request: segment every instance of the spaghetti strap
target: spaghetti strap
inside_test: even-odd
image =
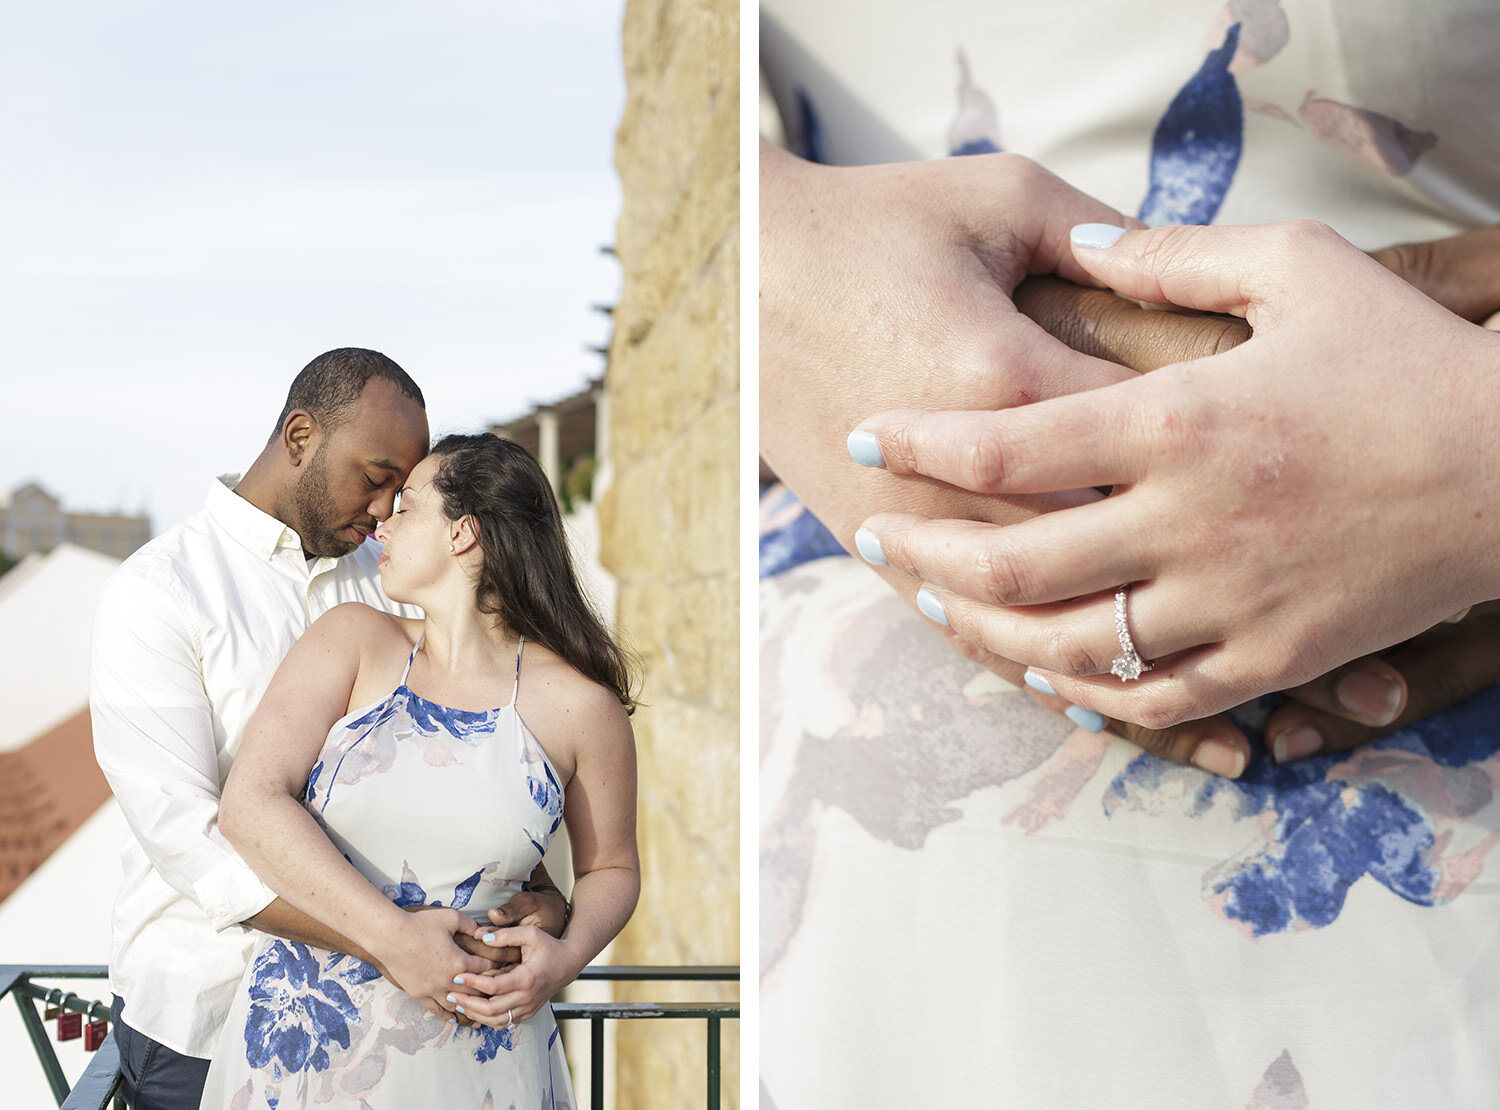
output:
[[[512,695],[509,703],[509,707],[515,707],[519,690],[519,680],[522,651],[524,647],[524,634],[521,634],[519,640],[516,661],[515,678]]]
[[[400,681],[399,685],[404,686],[415,658],[416,653],[421,647],[425,639],[425,630],[421,634],[416,644],[413,648]]]

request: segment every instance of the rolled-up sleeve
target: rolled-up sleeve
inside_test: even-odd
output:
[[[200,645],[190,625],[183,597],[168,579],[155,579],[127,563],[107,584],[96,612],[91,648],[90,703],[96,758],[136,839],[163,880],[202,909],[217,930],[234,926],[260,911],[275,898],[217,830],[220,789],[218,752],[210,703],[203,684]]]

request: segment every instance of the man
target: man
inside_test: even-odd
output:
[[[250,928],[369,959],[348,940],[274,896],[216,830],[219,792],[247,723],[280,660],[314,619],[337,604],[354,600],[411,616],[417,611],[389,602],[377,582],[378,545],[364,542],[380,521],[391,515],[396,491],[427,450],[428,429],[422,392],[395,362],[373,350],[333,350],[308,363],[293,383],[275,433],[243,478],[212,481],[204,509],[143,547],[119,568],[104,590],[95,619],[90,696],[96,755],[135,837],[123,850],[125,880],[115,906],[110,967],[114,1018],[127,1094],[137,1109],[197,1107],[215,1043],[255,941]],[[560,933],[566,905],[556,891],[509,906],[508,921],[537,910],[536,923]],[[499,951],[475,945],[470,951],[498,960]]]

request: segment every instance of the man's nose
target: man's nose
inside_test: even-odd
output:
[[[395,490],[382,490],[377,492],[375,499],[368,505],[368,510],[376,520],[384,522],[392,516],[394,510],[395,496]]]

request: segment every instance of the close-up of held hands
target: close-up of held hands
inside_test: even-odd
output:
[[[1496,678],[1493,607],[1482,606],[1455,624],[1455,614],[1500,595],[1494,563],[1500,337],[1477,325],[1500,309],[1494,229],[1364,255],[1321,224],[1293,223],[1260,227],[1177,227],[1129,232],[1105,223],[1074,228],[1072,257],[1093,282],[1134,301],[1226,315],[1197,317],[1110,306],[1106,325],[1064,323],[1047,329],[1105,357],[1130,314],[1186,323],[1204,357],[1157,338],[1172,364],[1114,384],[1007,409],[926,405],[857,420],[850,451],[899,482],[1003,497],[1072,496],[1069,505],[1009,526],[917,511],[877,513],[862,522],[860,550],[919,584],[922,612],[975,648],[1027,664],[1027,684],[1090,712],[1164,731],[1279,688],[1294,693],[1266,727],[1267,745],[1279,761],[1351,747],[1470,695]],[[1217,773],[1239,774],[1247,752],[1230,736],[1198,745],[1186,758]],[[1133,682],[1110,673],[1132,646],[1148,667]],[[1054,309],[1067,291],[1051,290],[1042,299]]]
[[[1055,495],[984,493],[913,474],[852,466],[836,428],[851,428],[882,408],[1001,409],[1133,379],[1136,373],[1224,353],[1250,337],[1247,321],[1229,315],[1150,311],[1114,293],[1074,259],[1067,237],[1074,222],[1130,223],[1025,159],[1004,154],[851,169],[811,165],[767,143],[761,151],[761,450],[766,467],[787,483],[852,552],[860,525],[872,514],[893,509],[930,518],[1012,526],[1050,508],[1100,500],[1094,488]],[[1267,746],[1279,760],[1350,749],[1465,698],[1500,677],[1500,641],[1494,613],[1477,610],[1464,622],[1440,626],[1391,652],[1352,660],[1294,688],[1266,726]],[[1488,228],[1449,239],[1387,248],[1372,257],[1434,300],[1471,321],[1500,312],[1500,230]],[[1237,776],[1250,758],[1250,741],[1227,716],[1202,714],[1165,729],[1151,728],[1054,695],[1034,676],[1032,695],[1087,729],[1115,731],[1163,758]],[[1026,669],[974,634],[935,624],[955,650],[1019,685]],[[888,538],[893,564],[874,569],[915,608],[923,579],[901,557],[897,533]],[[1111,659],[1118,651],[1107,597],[1099,615]],[[1333,399],[1323,416],[1337,423],[1341,402]]]

